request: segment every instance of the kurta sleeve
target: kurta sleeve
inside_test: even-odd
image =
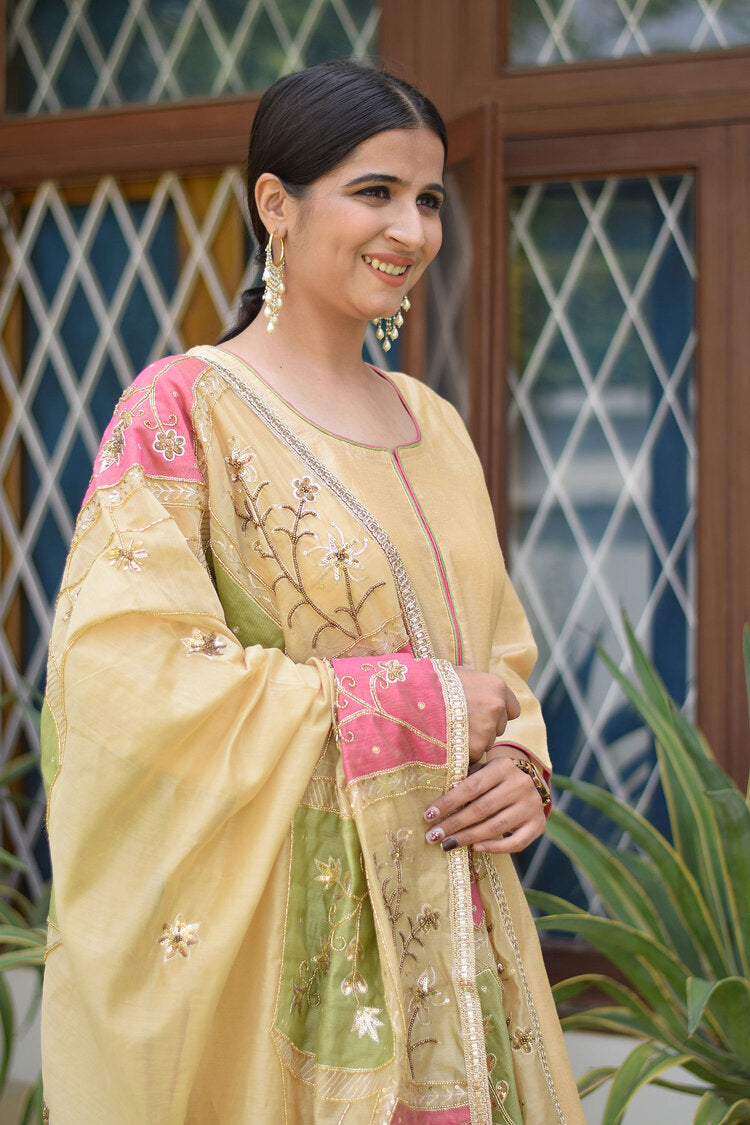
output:
[[[536,662],[537,650],[527,618],[509,576],[505,573],[501,601],[492,649],[490,670],[503,679],[518,698],[521,709],[520,716],[508,724],[501,740],[502,744],[515,744],[533,758],[543,770],[546,780],[550,781],[551,765],[547,745],[546,730],[540,704],[527,682]]]
[[[65,572],[51,644],[44,722],[44,769],[49,791],[48,821],[54,881],[54,906],[50,922],[48,1003],[55,1004],[56,984],[64,975],[78,999],[93,1046],[81,1043],[82,1059],[98,1051],[95,1087],[107,1089],[108,1120],[125,1123],[187,1121],[187,1098],[207,1041],[219,997],[246,935],[304,789],[328,741],[332,725],[333,671],[324,661],[295,664],[277,648],[241,644],[227,625],[211,576],[195,548],[203,518],[199,480],[178,480],[180,469],[167,463],[160,479],[147,477],[142,464],[134,463],[113,483],[94,491],[82,513]],[[82,1081],[78,1122],[98,1120],[95,1102],[86,1105],[86,1080]],[[54,1049],[45,1061],[45,1082],[55,1087]],[[66,1011],[55,1012],[55,1035],[65,1034]],[[180,426],[176,424],[163,448],[179,448]],[[159,435],[141,428],[139,440],[152,448]],[[69,1034],[79,1034],[80,1024],[69,1023]]]

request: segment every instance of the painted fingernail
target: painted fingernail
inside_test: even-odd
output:
[[[437,807],[433,806],[425,811],[423,815],[426,821],[430,822],[436,819],[439,815],[439,811]]]
[[[454,837],[449,837],[441,842],[441,847],[444,852],[450,851],[454,849],[459,846],[459,841]]]
[[[427,832],[425,838],[428,843],[434,843],[442,840],[445,835],[444,829],[440,827],[436,827]]]

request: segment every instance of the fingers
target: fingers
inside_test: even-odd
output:
[[[504,684],[506,696],[506,704],[507,722],[519,717],[521,713],[520,703],[515,695],[508,686]]]
[[[434,803],[424,814],[429,827],[424,835],[428,844],[439,845],[446,851],[458,846],[471,846],[476,850],[496,853],[521,851],[545,830],[546,820],[540,798],[530,778],[516,768],[510,758],[494,759],[476,771]]]

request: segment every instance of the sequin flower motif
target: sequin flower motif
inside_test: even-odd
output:
[[[142,568],[140,563],[148,557],[142,541],[136,540],[129,543],[113,547],[107,552],[107,557],[111,566],[121,570],[139,572]]]
[[[430,1007],[441,1006],[449,1002],[447,998],[439,999],[442,995],[441,991],[436,988],[436,973],[430,964],[419,976],[409,990],[410,995],[409,1008],[411,1013],[415,1014],[420,1023],[428,1023],[430,1018]]]
[[[255,458],[255,453],[249,446],[243,446],[237,437],[232,437],[230,441],[230,451],[225,460],[230,473],[230,478],[235,484],[242,478],[252,481],[257,478],[257,474],[251,463]]]
[[[378,1031],[377,1029],[384,1026],[383,1022],[377,1018],[381,1013],[381,1009],[372,1007],[359,1007],[355,1014],[351,1030],[357,1032],[360,1039],[365,1035],[369,1036],[373,1041],[378,1042]]]
[[[311,549],[312,551],[321,550],[325,552],[319,564],[326,569],[333,571],[335,582],[352,577],[350,572],[361,567],[359,557],[364,551],[367,545],[367,538],[361,541],[356,537],[347,541],[339,527],[334,524],[334,528],[338,534],[338,539],[329,532],[327,549],[323,546]]]
[[[392,659],[386,662],[380,662],[379,667],[384,674],[386,681],[391,682],[404,681],[407,674],[407,667],[396,659]]]
[[[210,658],[223,655],[227,645],[226,641],[214,632],[204,632],[199,629],[194,628],[190,637],[182,637],[182,643],[186,646],[188,656],[195,655],[204,655]]]
[[[164,946],[165,951],[164,960],[169,962],[177,953],[185,958],[189,958],[191,946],[198,944],[199,938],[195,935],[201,923],[186,923],[182,915],[178,914],[172,924],[164,923],[162,935],[158,938],[158,943]]]
[[[310,502],[314,502],[318,492],[320,491],[320,486],[312,481],[309,476],[293,480],[294,495],[296,499]]]
[[[168,461],[172,461],[176,457],[182,456],[185,451],[185,437],[177,434],[173,428],[168,430],[160,430],[153,444],[153,450],[160,454]]]

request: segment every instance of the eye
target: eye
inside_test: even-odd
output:
[[[390,198],[390,191],[388,187],[384,185],[373,185],[360,189],[357,194],[366,197],[386,200]]]
[[[418,197],[417,201],[419,206],[425,207],[436,212],[440,211],[444,202],[444,197],[431,193],[424,193]]]

